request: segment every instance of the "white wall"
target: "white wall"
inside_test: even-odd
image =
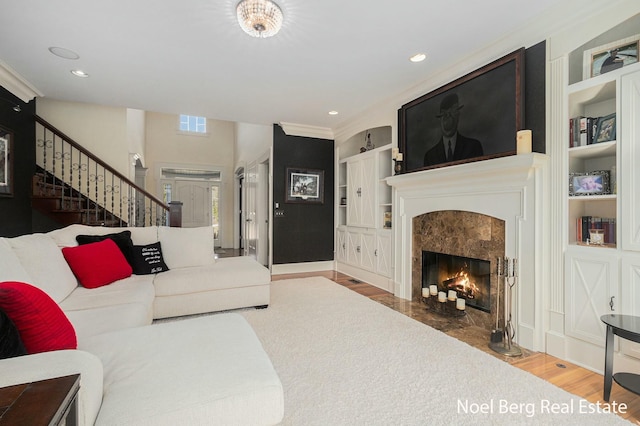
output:
[[[243,167],[263,157],[265,153],[269,152],[273,144],[273,126],[258,125],[245,123],[236,123],[235,165],[234,170],[239,167]]]
[[[110,107],[91,104],[58,101],[46,98],[38,98],[36,102],[36,113],[58,129],[101,159],[122,174],[134,180],[130,175],[129,154],[129,143],[127,127],[127,110],[123,108]]]
[[[206,170],[217,169],[221,170],[221,206],[220,215],[221,243],[223,247],[233,247],[233,236],[234,178],[233,174],[235,135],[235,123],[226,121],[207,119],[207,135],[191,135],[178,131],[178,115],[146,112],[146,142],[145,165],[149,170],[146,190],[159,198],[163,198],[159,186],[161,167],[181,167]]]

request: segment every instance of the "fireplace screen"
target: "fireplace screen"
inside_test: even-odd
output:
[[[490,313],[490,261],[483,260],[426,251],[422,251],[422,287],[427,288],[431,285],[436,284],[439,291],[455,290],[458,297],[466,299],[466,305]]]

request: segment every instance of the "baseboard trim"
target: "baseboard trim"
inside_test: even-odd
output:
[[[337,261],[336,268],[337,271],[351,276],[357,279],[392,293],[394,292],[394,284],[392,279],[387,277],[346,264]]]

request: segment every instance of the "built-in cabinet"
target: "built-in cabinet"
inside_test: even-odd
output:
[[[391,222],[392,207],[391,202],[391,189],[384,179],[392,175],[391,144],[343,159],[339,161],[337,169],[338,194],[337,203],[336,256],[337,270],[393,292],[392,280],[393,264]]]
[[[615,140],[571,148],[571,126],[568,122],[565,143],[567,148],[566,175],[566,204],[565,287],[565,334],[567,338],[568,358],[596,370],[602,370],[606,327],[600,320],[601,315],[612,313],[640,315],[640,88],[640,64],[634,64],[567,86],[568,118],[581,116],[590,117],[616,116]],[[582,195],[576,188],[574,177],[585,173],[607,171],[610,176],[610,190],[603,194]],[[598,221],[585,222],[586,218],[607,218],[606,222],[615,221],[615,231],[608,229],[608,244],[599,244],[591,233]],[[621,353],[640,358],[640,345],[624,341],[619,348]]]

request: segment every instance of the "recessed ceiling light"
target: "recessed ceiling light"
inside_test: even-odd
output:
[[[410,57],[410,61],[413,62],[420,62],[425,60],[426,59],[426,55],[423,53],[419,53]]]
[[[89,77],[89,74],[81,70],[71,70],[71,73],[76,76],[78,77],[85,78]]]
[[[339,113],[338,111],[332,110],[331,112],[330,110],[328,114],[331,115],[338,115]]]
[[[79,55],[75,52],[65,48],[59,47],[49,47],[48,50],[53,54],[64,59],[75,60],[79,59]]]

